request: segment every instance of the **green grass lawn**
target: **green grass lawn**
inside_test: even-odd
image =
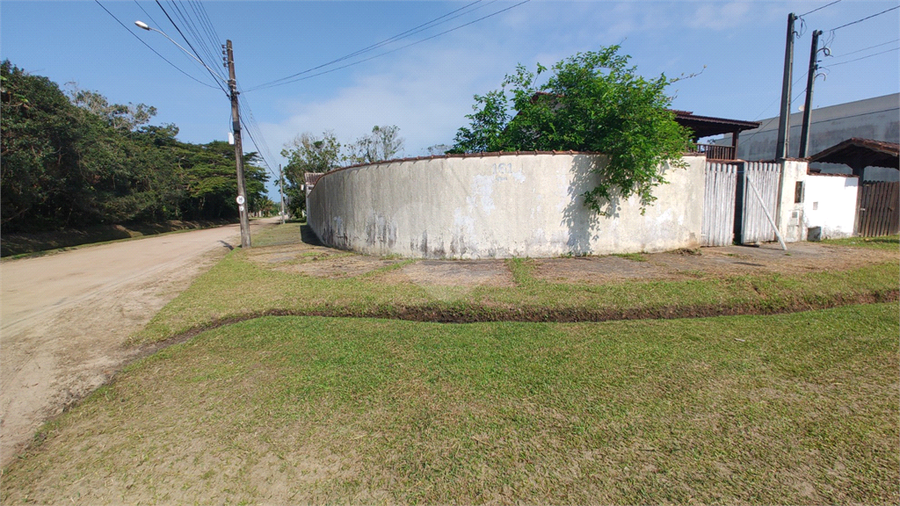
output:
[[[232,252],[153,318],[149,325],[131,339],[135,343],[150,343],[164,340],[189,331],[268,314],[378,317],[433,321],[595,321],[657,317],[682,317],[750,313],[772,313],[838,306],[847,302],[896,299],[900,274],[900,263],[895,261],[845,270],[812,272],[795,275],[768,273],[671,281],[634,281],[600,284],[555,283],[535,279],[533,260],[512,259],[505,261],[515,283],[510,287],[487,286],[434,288],[413,283],[384,283],[377,274],[403,266],[400,261],[363,275],[336,279],[293,274],[272,269],[253,261],[253,255],[271,245],[300,243],[300,224],[291,224],[267,230],[255,237],[255,250]],[[884,248],[884,244],[892,244],[899,254],[897,238],[889,238],[882,242],[859,242],[858,247]]]
[[[139,346],[191,338],[131,365],[111,382],[40,430],[30,450],[2,472],[1,504],[235,503],[240,504],[360,503],[371,504],[523,503],[610,504],[662,503],[897,504],[900,500],[900,307],[897,303],[898,261],[796,274],[698,275],[693,279],[586,284],[548,282],[536,277],[534,261],[516,258],[503,263],[512,282],[503,286],[437,287],[409,282],[385,282],[385,275],[412,262],[395,259],[370,260],[379,267],[359,275],[319,277],[278,270],[265,261],[300,242],[300,225],[291,223],[256,235],[252,251],[234,250],[159,313],[132,341]],[[310,249],[291,253],[294,262],[354,261],[352,253]],[[898,251],[897,238],[840,245]],[[732,313],[749,315],[681,319],[675,317]],[[474,321],[457,325],[404,320]],[[567,318],[577,323],[539,322]]]
[[[896,504],[900,499],[898,355],[898,305],[892,302],[782,315],[597,323],[482,323],[455,325],[384,320],[308,317],[267,317],[211,330],[138,362],[78,406],[42,430],[39,447],[4,471],[1,502],[76,503],[568,503],[616,504],[659,503]]]

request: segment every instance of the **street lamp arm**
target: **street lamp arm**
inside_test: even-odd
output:
[[[142,29],[149,31],[153,31],[161,34],[185,53],[208,70],[212,75],[226,84],[229,82],[217,74],[217,73],[198,58],[194,54],[187,50],[172,38],[162,31],[154,28],[139,20],[135,21],[135,25]]]

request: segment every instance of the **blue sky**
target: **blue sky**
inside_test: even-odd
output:
[[[229,99],[207,72],[159,34],[138,29],[133,23],[140,19],[186,46],[160,4],[187,36],[191,27],[201,32],[208,54],[197,45],[206,64],[221,70],[220,49],[211,43],[232,39],[242,103],[261,151],[274,171],[284,161],[279,152],[298,133],[332,131],[345,144],[369,132],[374,125],[397,125],[405,142],[404,156],[421,156],[432,144],[451,143],[457,128],[466,125],[474,96],[497,88],[519,62],[533,69],[537,61],[548,66],[575,53],[619,43],[643,76],[700,74],[672,85],[673,107],[703,115],[752,120],[776,116],[780,99],[787,14],[806,14],[796,26],[802,35],[796,40],[793,111],[802,104],[812,31],[819,28],[833,56],[822,58],[827,78],[815,81],[815,108],[900,92],[900,8],[848,26],[843,25],[900,5],[897,1],[772,1],[554,1],[550,0],[461,2],[231,1],[162,0],[154,2],[116,0],[84,1],[1,1],[0,6],[0,56],[32,73],[101,93],[114,103],[145,103],[159,109],[153,124],[174,123],[180,128],[180,140],[199,143],[226,138],[231,126]],[[254,88],[351,54],[455,11],[440,24],[363,54],[300,76],[310,78],[268,88]],[[141,40],[196,80],[190,79],[145,46]],[[245,151],[257,150],[245,134]],[[354,65],[316,76],[312,74],[350,64]]]

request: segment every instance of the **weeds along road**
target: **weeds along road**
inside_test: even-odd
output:
[[[140,350],[124,346],[128,336],[143,327],[158,310],[187,287],[194,278],[240,243],[240,232],[237,225],[173,234],[79,249],[43,257],[0,262],[0,420],[0,465],[7,465],[30,439],[42,423],[108,380],[110,376],[137,354]],[[251,230],[280,221],[276,218],[252,221]]]

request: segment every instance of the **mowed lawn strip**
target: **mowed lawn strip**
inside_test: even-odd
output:
[[[355,318],[267,317],[211,330],[136,363],[41,432],[42,443],[3,472],[2,503],[197,503],[533,503],[624,504],[649,503],[896,504],[900,499],[898,355],[898,304],[888,303],[782,315],[593,323],[482,323],[455,325]]]
[[[752,313],[765,314],[827,307],[856,302],[892,300],[897,298],[900,264],[896,261],[845,270],[828,270],[826,261],[822,271],[792,275],[768,273],[671,281],[631,281],[602,284],[544,282],[534,276],[534,262],[529,259],[510,259],[505,262],[514,286],[429,286],[412,282],[386,282],[377,275],[416,261],[397,260],[364,274],[334,278],[280,271],[252,260],[253,255],[265,250],[266,246],[300,242],[300,225],[294,224],[272,228],[255,239],[256,248],[249,251],[235,250],[157,314],[146,328],[131,338],[134,343],[142,344],[162,341],[193,330],[263,315],[308,315],[398,318],[424,321],[594,321]],[[890,238],[885,243],[857,240],[852,246],[897,249],[897,238]],[[308,263],[318,254],[312,251],[300,256]],[[339,252],[338,256],[354,257],[353,253]]]

